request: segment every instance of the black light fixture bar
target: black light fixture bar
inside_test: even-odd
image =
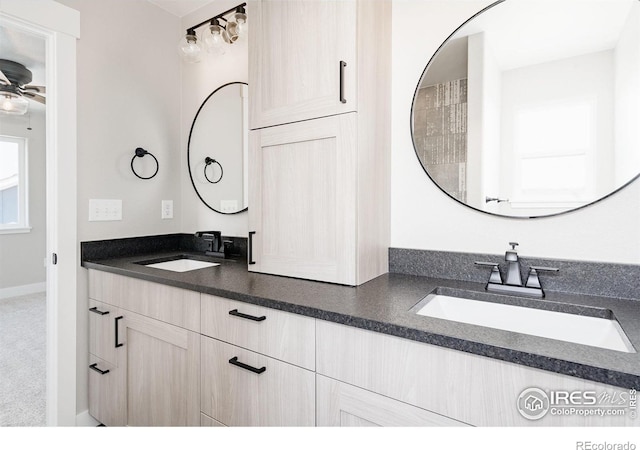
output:
[[[187,29],[187,34],[194,34],[196,29],[202,26],[211,22],[216,19],[222,19],[226,21],[228,20],[223,17],[233,12],[237,12],[238,9],[246,7],[246,3],[243,3],[231,8],[224,12],[202,22],[194,26]]]

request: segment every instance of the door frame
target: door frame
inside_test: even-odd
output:
[[[46,46],[47,105],[46,110],[46,183],[47,199],[46,224],[47,230],[47,315],[46,408],[47,426],[76,426],[76,317],[78,254],[77,230],[76,105],[76,41],[80,33],[80,12],[53,1],[21,0],[1,0],[0,5],[0,20],[5,24],[42,37]],[[57,264],[51,264],[54,253],[57,257]]]

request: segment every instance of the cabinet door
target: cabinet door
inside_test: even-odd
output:
[[[201,407],[204,414],[226,426],[315,426],[315,376],[313,372],[214,339],[202,337],[202,398]]]
[[[134,426],[200,426],[199,388],[200,342],[198,334],[175,326],[126,311],[121,314],[124,319],[120,322],[118,336],[122,345],[118,351],[125,352],[127,413],[127,425]]]
[[[262,0],[249,3],[249,15],[252,27],[249,36],[249,74],[250,128],[254,129],[347,112],[356,111],[356,2],[352,0],[297,1],[285,0]]]
[[[250,249],[249,271],[259,272],[354,285],[356,280],[356,112],[253,131],[251,137],[249,191],[251,207],[249,211]]]
[[[465,424],[420,408],[362,389],[317,374],[317,426],[326,426],[354,427],[377,426],[465,426]]]

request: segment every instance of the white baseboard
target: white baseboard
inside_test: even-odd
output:
[[[81,427],[97,427],[100,423],[89,414],[88,410],[86,410],[76,415],[76,426]]]
[[[46,282],[40,282],[42,283],[37,283],[19,286],[4,288],[0,288],[0,299],[2,299],[24,295],[27,295],[46,291]]]

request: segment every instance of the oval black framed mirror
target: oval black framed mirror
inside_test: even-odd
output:
[[[415,90],[411,114],[411,133],[416,155],[426,173],[439,188],[453,199],[478,211],[504,217],[525,218],[547,217],[583,208],[599,201],[622,189],[640,176],[640,4],[637,0],[609,2],[582,0],[502,0],[492,4],[466,21],[447,38],[428,63]]]
[[[247,82],[232,82],[221,86],[215,90],[205,99],[195,115],[190,131],[187,148],[187,160],[190,179],[198,197],[210,209],[222,214],[235,214],[248,210],[247,173],[248,147],[248,109]]]

